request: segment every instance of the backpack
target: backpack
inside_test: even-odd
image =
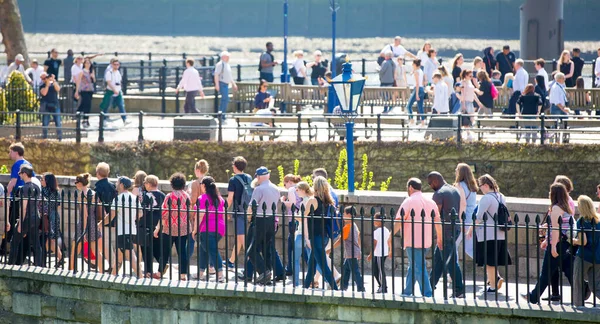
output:
[[[496,88],[492,83],[491,85],[491,90],[490,88],[491,92],[490,90],[492,98],[493,100],[497,99],[499,94],[497,89]]]
[[[234,178],[235,178],[242,184],[243,188],[242,195],[240,199],[240,203],[237,207],[238,211],[242,212],[246,210],[249,205],[250,207],[251,199],[254,190],[251,186],[251,181],[245,182],[244,179],[243,181],[241,176],[235,175]],[[245,206],[246,208],[243,207]]]
[[[380,67],[385,60],[385,57],[382,57],[381,55],[377,58],[377,62]],[[393,48],[391,44],[389,44],[390,49],[393,53]]]
[[[259,59],[263,56],[262,55],[267,54],[270,56],[272,62],[274,62],[274,57],[271,53],[265,52],[264,51],[259,58],[258,71],[260,72],[262,69],[261,63],[261,59]]]
[[[497,223],[499,231],[510,231],[513,224],[510,214],[505,204],[501,202],[500,201],[495,195],[494,197],[498,203],[498,211],[494,219]]]

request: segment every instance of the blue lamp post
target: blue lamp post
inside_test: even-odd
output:
[[[347,152],[348,174],[348,192],[353,193],[355,189],[354,182],[354,175],[355,171],[354,164],[354,141],[353,136],[354,120],[357,115],[357,111],[363,92],[366,79],[360,75],[354,75],[352,71],[352,66],[346,58],[346,63],[343,64],[342,74],[329,81],[334,91],[339,103],[341,111],[346,123],[346,144]]]
[[[332,50],[331,69],[332,77],[336,77],[336,27],[337,11],[339,8],[337,5],[336,0],[329,0],[330,4],[330,9],[332,13]],[[330,86],[328,93],[328,98],[330,98],[328,101],[328,113],[332,113],[334,108],[337,104],[333,89]]]
[[[287,65],[288,42],[288,0],[284,0],[283,9],[283,14],[284,22],[283,20],[284,28],[284,53],[283,62],[281,66],[282,67],[281,82],[282,83],[286,83],[290,81]]]

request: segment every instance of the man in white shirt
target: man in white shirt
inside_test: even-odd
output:
[[[434,90],[429,92],[434,95],[433,109],[439,114],[449,114],[449,91],[448,87],[446,83],[442,81],[441,73],[437,72],[433,74],[432,80],[434,84]]]
[[[567,108],[568,102],[567,96],[565,88],[565,74],[558,72],[555,76],[555,81],[552,87],[550,92],[549,99],[551,105],[550,114],[553,115],[568,115],[571,109]]]
[[[31,84],[32,82],[31,78],[25,73],[25,69],[23,64],[24,62],[24,58],[22,54],[17,54],[13,63],[10,64],[6,72],[6,79],[8,82],[8,79],[13,71],[17,71],[24,75],[25,78],[27,82]]]
[[[596,60],[595,65],[594,74],[596,78],[595,86],[598,87],[600,87],[600,48],[598,48],[597,52],[598,56]]]
[[[222,112],[222,119],[225,120],[225,114],[227,111],[229,100],[229,85],[231,84],[234,90],[237,91],[237,86],[233,78],[232,72],[229,63],[230,55],[228,51],[223,51],[220,56],[221,60],[217,63],[215,67],[214,76],[215,90],[221,94],[221,99],[219,109],[220,112]]]
[[[529,76],[527,72],[524,68],[524,61],[521,59],[517,59],[515,63],[515,67],[516,71],[513,82],[513,93],[511,97],[510,97],[508,109],[503,112],[506,114],[511,115],[515,115],[517,111],[516,108],[517,102],[522,93],[527,85],[529,81]]]
[[[112,270],[112,274],[115,275],[119,272],[120,265],[124,264],[124,260],[129,261],[132,267],[131,274],[137,273],[137,260],[135,251],[136,249],[135,239],[137,234],[137,221],[141,213],[141,208],[138,197],[132,194],[131,190],[133,186],[131,179],[124,177],[119,177],[117,184],[117,189],[118,195],[111,204],[111,212],[110,219],[111,221],[116,217],[117,236],[116,237],[117,259],[116,266],[113,260]]]
[[[78,78],[81,72],[82,74],[83,70],[83,56],[80,55],[75,58],[72,66],[71,67],[71,78],[70,82],[73,83],[77,83]]]
[[[186,97],[185,101],[184,108],[185,113],[200,113],[196,108],[195,102],[195,98],[199,93],[203,99],[205,96],[202,85],[201,78],[198,71],[194,67],[195,59],[190,58],[186,60],[186,69],[183,74],[182,78],[176,90],[177,95],[180,89],[184,89],[186,92]]]
[[[36,59],[33,59],[30,64],[30,68],[28,68],[25,72],[26,75],[30,76],[30,77],[32,81],[32,87],[33,85],[35,91],[38,91],[40,87],[41,87],[43,83],[40,76],[44,71],[43,67],[41,67]]]
[[[535,64],[535,68],[537,72],[537,75],[540,75],[544,77],[544,80],[546,89],[547,91],[550,87],[548,74],[544,67],[545,65],[545,59],[541,58],[534,61]]]
[[[408,56],[412,58],[413,59],[417,59],[417,57],[413,54],[406,50],[401,44],[402,39],[399,35],[394,38],[394,42],[395,43],[386,45],[381,51],[379,56],[385,58],[385,52],[391,50],[394,58],[399,57],[403,57]]]
[[[122,77],[119,71],[120,63],[117,58],[112,58],[109,67],[105,72],[104,79],[106,83],[106,87],[104,96],[100,106],[101,112],[107,113],[109,108],[113,107],[118,107],[124,125],[131,123],[127,119],[125,109],[121,85]]]

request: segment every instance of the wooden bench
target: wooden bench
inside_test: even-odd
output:
[[[523,133],[521,130],[527,127],[532,127],[539,128],[541,125],[541,119],[502,118],[478,118],[476,121],[476,131],[478,134],[478,140],[482,140],[486,130],[491,129],[491,133],[495,129],[504,132],[515,132],[517,141],[519,141]],[[544,124],[546,129],[554,128],[558,130],[560,119],[545,119]],[[553,136],[558,136],[557,134],[553,134]]]
[[[265,116],[242,116],[240,117],[235,117],[237,125],[238,139],[242,138],[246,141],[246,137],[267,136],[272,140],[281,136],[284,130],[296,130],[298,141],[301,141],[303,131],[307,133],[310,141],[316,140],[318,130],[316,125],[312,124],[313,120],[309,117],[287,116],[275,116],[271,117]],[[258,126],[253,124],[260,124],[258,123],[266,125],[264,126]]]
[[[563,143],[568,143],[570,139],[570,134],[569,130],[581,129],[590,128],[598,128],[600,132],[600,119],[583,119],[569,118],[562,120],[562,128],[568,131],[563,135]]]
[[[254,105],[255,98],[258,91],[258,83],[249,83],[242,82],[238,83],[237,82],[238,90],[233,92],[233,102],[237,104],[237,112],[251,112],[255,108]],[[274,99],[274,106],[278,107],[286,101],[287,88],[291,86],[288,84],[269,84],[267,92],[271,94]]]
[[[364,138],[369,139],[375,131],[378,141],[381,141],[382,125],[393,126],[399,126],[402,134],[401,138],[404,142],[408,137],[408,121],[407,117],[392,116],[384,115],[380,115],[378,116],[362,116],[354,119],[355,127],[358,127],[355,131],[355,136],[360,137],[360,135],[364,130]],[[336,115],[326,115],[325,118],[328,123],[328,140],[334,140],[336,136],[346,137],[345,119],[343,117]]]

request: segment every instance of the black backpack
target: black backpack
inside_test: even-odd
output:
[[[500,201],[495,195],[494,197],[498,203],[498,211],[495,218],[494,219],[496,222],[499,230],[502,231],[509,231],[511,230],[511,226],[513,226],[513,222],[511,218],[510,213],[507,208],[505,204],[501,202]]]
[[[261,61],[260,57],[261,58],[263,54],[268,54],[270,57],[272,62],[274,62],[274,57],[271,53],[265,52],[263,52],[259,58],[258,71],[261,71],[262,69]]]
[[[243,177],[247,179],[243,180],[242,176],[235,175],[234,178],[236,178],[242,185],[244,189],[242,192],[242,195],[240,199],[240,203],[238,207],[238,211],[242,212],[245,211],[245,206],[246,208],[250,206],[252,195],[254,190],[251,186],[251,181],[246,181],[244,180],[248,180],[248,177]]]

